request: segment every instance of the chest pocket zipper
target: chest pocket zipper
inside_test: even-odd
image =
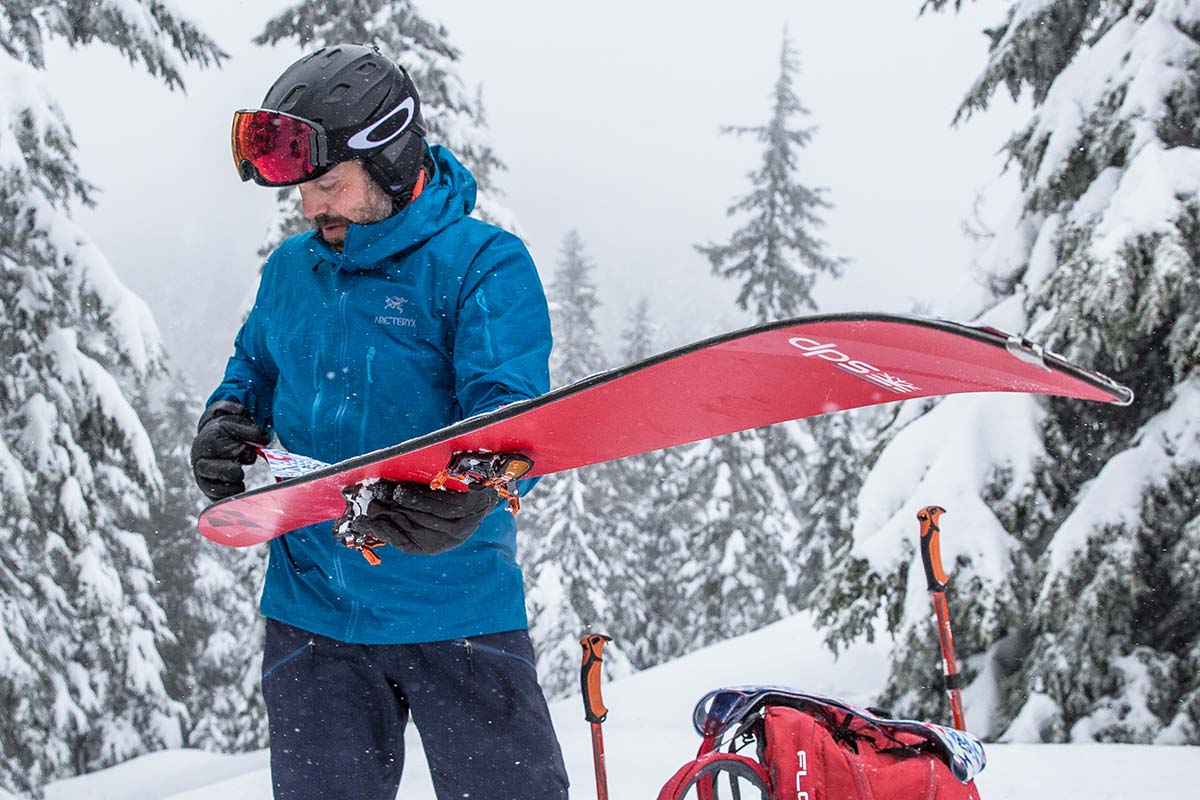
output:
[[[368,350],[366,356],[365,382],[360,419],[359,444],[359,454],[364,453],[368,450],[366,442],[367,432],[370,416],[370,405],[371,389],[373,382],[373,363],[376,353],[376,348],[372,345]]]
[[[314,347],[312,373],[311,378],[314,390],[309,422],[309,438],[310,446],[316,442],[316,435],[320,428],[320,419],[319,415],[324,393],[324,376],[322,369],[320,347]]]

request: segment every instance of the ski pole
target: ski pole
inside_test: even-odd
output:
[[[941,561],[939,516],[946,511],[943,507],[933,505],[921,509],[917,515],[920,526],[920,547],[928,588],[931,595],[936,616],[944,669],[943,684],[949,700],[955,728],[965,731],[965,721],[962,703],[962,682],[955,655],[946,596],[949,580]]]
[[[581,637],[582,655],[581,681],[585,718],[591,725],[591,735],[598,800],[608,800],[608,793],[602,732],[602,724],[606,718],[608,710],[603,703],[601,693],[602,661],[602,651],[605,644],[612,641],[612,637],[602,634],[592,634],[586,633]]]

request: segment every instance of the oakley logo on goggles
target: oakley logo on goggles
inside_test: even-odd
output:
[[[420,136],[426,135],[423,127],[414,121],[412,97],[381,119],[354,135],[347,141],[331,142],[323,127],[318,123],[282,112],[260,109],[235,111],[231,135],[232,152],[236,168],[243,181],[253,180],[263,186],[286,186],[310,180],[323,174],[341,161],[364,157],[363,150],[380,147],[394,140],[411,127]],[[386,130],[389,122],[399,123],[396,130]]]

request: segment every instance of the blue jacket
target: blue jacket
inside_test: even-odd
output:
[[[436,174],[416,200],[391,217],[371,225],[351,225],[340,254],[311,232],[288,238],[267,260],[254,306],[237,337],[222,383],[209,399],[238,401],[290,451],[332,462],[389,446],[508,403],[536,396],[548,390],[549,318],[543,289],[529,253],[514,235],[467,216],[475,205],[475,179],[447,150],[434,146]],[[502,508],[488,516],[466,544],[438,556],[409,555],[388,547],[378,567],[333,539],[329,522],[295,530],[272,541],[261,610],[266,616],[334,639],[363,644],[395,644],[437,641],[527,627],[521,571],[516,561],[516,520]]]

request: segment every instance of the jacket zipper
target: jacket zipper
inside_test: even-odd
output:
[[[346,367],[348,344],[347,319],[346,311],[349,293],[344,289],[340,295],[338,306],[339,330],[338,354],[336,384],[340,389],[340,397],[334,420],[334,452],[338,459],[344,458],[343,445],[342,426],[349,402]],[[336,581],[345,596],[350,596],[342,560],[351,551],[347,551],[334,558],[334,569]],[[346,637],[349,642],[353,640],[360,612],[360,605],[356,600],[350,599],[350,613],[346,628]],[[335,276],[340,278],[340,273],[335,271]]]

